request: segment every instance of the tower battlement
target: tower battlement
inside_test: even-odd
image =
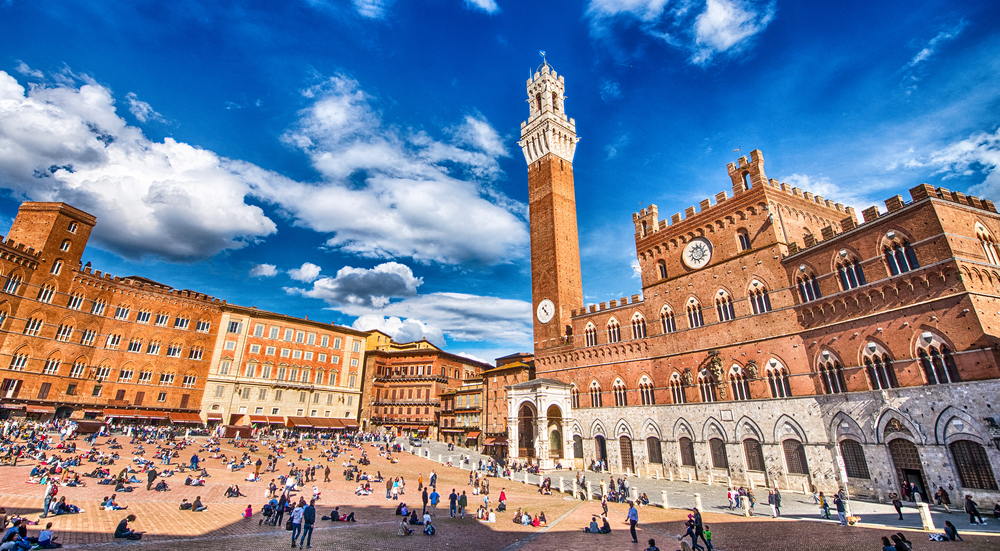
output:
[[[521,124],[521,140],[517,143],[521,147],[527,163],[531,164],[547,155],[551,154],[572,163],[578,141],[575,128],[575,120],[567,117],[564,110],[565,90],[565,79],[559,75],[546,62],[526,83],[529,108],[529,118]]]

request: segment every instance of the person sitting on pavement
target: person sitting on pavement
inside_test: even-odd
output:
[[[114,538],[118,539],[139,540],[142,536],[142,532],[135,531],[130,529],[129,524],[137,519],[134,514],[130,514],[119,523],[114,533]]]
[[[589,526],[584,528],[584,532],[589,533],[599,533],[600,528],[599,527],[596,516],[592,516],[592,519]]]
[[[423,531],[424,535],[431,536],[435,534],[436,530],[431,521],[429,515],[424,514],[426,519],[425,524],[424,522],[425,527]]]
[[[397,534],[400,536],[408,536],[412,534],[413,530],[408,528],[406,518],[402,518],[400,522]]]
[[[423,521],[417,518],[417,515],[415,510],[413,510],[410,515],[408,520],[409,524],[414,525],[422,525]]]

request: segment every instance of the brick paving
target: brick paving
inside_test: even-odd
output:
[[[501,487],[506,487],[510,511],[498,514],[497,524],[480,523],[472,518],[481,497],[469,495],[471,515],[464,519],[448,519],[446,497],[453,488],[469,491],[468,471],[442,465],[407,453],[395,454],[400,463],[390,464],[367,445],[372,462],[367,472],[381,471],[384,476],[404,476],[409,491],[400,498],[411,505],[420,503],[415,480],[422,473],[426,481],[432,468],[437,472],[443,503],[435,520],[437,534],[431,539],[418,532],[407,538],[395,536],[399,517],[394,516],[395,502],[385,500],[376,484],[372,496],[354,496],[355,482],[344,481],[340,475],[343,456],[331,464],[331,483],[315,482],[323,493],[317,516],[327,514],[334,505],[356,512],[358,523],[344,524],[317,521],[312,543],[316,549],[399,550],[466,548],[473,543],[478,551],[585,549],[597,543],[604,549],[644,549],[646,540],[654,537],[662,550],[681,548],[675,536],[683,531],[684,509],[640,508],[639,545],[632,545],[624,519],[626,507],[612,503],[610,517],[614,532],[609,535],[592,535],[581,532],[592,516],[601,512],[600,502],[581,502],[560,494],[541,496],[536,487],[502,479],[491,479],[491,500],[494,506]],[[222,541],[229,551],[290,548],[290,534],[279,527],[259,526],[259,511],[265,500],[267,482],[280,473],[264,473],[261,483],[244,482],[247,471],[228,473],[218,460],[203,460],[211,475],[206,487],[185,487],[181,475],[166,479],[173,491],[162,493],[145,491],[145,484],[137,484],[133,493],[118,493],[118,502],[129,507],[127,511],[106,512],[97,508],[101,498],[111,493],[112,487],[92,484],[75,488],[61,487],[59,494],[85,510],[80,514],[48,517],[65,548],[85,549],[130,546],[149,551],[181,549],[216,550]],[[818,545],[824,549],[878,549],[877,540],[887,529],[862,527],[841,528],[833,523],[761,518],[745,519],[725,513],[706,512],[703,518],[713,528],[715,548],[777,551]],[[24,514],[36,519],[42,505],[42,487],[25,483],[33,461],[15,467],[0,467],[0,502],[10,514]],[[130,512],[138,517],[134,528],[147,532],[141,542],[114,541],[111,535],[117,523]],[[1000,534],[965,536],[966,541],[948,546],[952,549],[986,550],[1000,548]],[[523,527],[510,522],[518,506],[534,514],[543,510],[551,525],[544,528]],[[178,510],[182,497],[192,501],[198,494],[209,510],[199,513]],[[919,531],[908,532],[917,550],[939,546]],[[248,498],[225,499],[224,490],[236,482]],[[241,515],[248,502],[254,506],[255,518],[246,521]],[[222,450],[230,456],[243,451],[224,444]],[[132,457],[130,445],[119,451],[122,457]],[[181,453],[181,459],[189,459],[194,447]],[[85,464],[79,471],[92,471],[94,464]],[[287,459],[279,462],[279,471],[286,468]],[[318,450],[303,456],[318,458]],[[38,526],[31,526],[30,534],[37,535]],[[125,465],[122,459],[112,472]]]

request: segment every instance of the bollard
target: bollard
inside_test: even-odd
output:
[[[587,480],[586,485],[586,491],[585,500],[589,502],[592,498],[592,482]]]
[[[805,495],[809,495],[808,486],[806,482],[803,482],[802,485],[803,494]]]
[[[749,485],[750,489],[755,489],[755,484],[753,479],[752,478],[748,478]]]
[[[630,499],[635,503],[638,499],[638,492],[637,488],[631,486],[630,491]]]
[[[690,473],[688,473],[687,477],[687,481],[690,485],[692,482],[692,477]]]
[[[543,478],[539,473],[537,484],[540,489],[543,485]],[[526,477],[526,482],[527,480],[527,475]]]
[[[674,473],[672,469],[672,467],[669,471],[669,478],[670,482],[673,482],[674,480]]]
[[[565,490],[564,477],[559,477],[559,492],[561,493],[565,493]]]
[[[667,491],[663,490],[665,491],[661,491],[661,503],[662,501],[661,507],[665,509],[669,508]]]
[[[923,525],[923,530],[936,530],[934,523],[928,504],[920,501],[917,505],[921,518]]]
[[[708,486],[712,486],[713,484],[713,475],[710,473],[709,472],[707,479],[707,484]]]
[[[572,481],[572,489],[573,495],[572,493],[574,500],[579,494],[579,486],[578,482],[576,478],[575,477]]]
[[[453,458],[453,456],[449,456],[448,462],[454,465]]]
[[[443,465],[443,459],[441,454],[439,454],[438,459],[438,463],[442,463]]]
[[[727,487],[731,488],[732,486],[732,480],[731,476],[727,476]]]
[[[695,504],[695,508],[697,508],[700,512],[703,508],[702,507],[701,493],[696,493],[694,494]]]

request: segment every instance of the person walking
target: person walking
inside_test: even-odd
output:
[[[940,505],[944,508],[945,512],[950,514],[950,498],[948,493],[943,487],[939,487],[938,491],[935,495],[936,500],[938,505]]]
[[[291,514],[290,519],[292,525],[291,544],[292,548],[296,547],[296,540],[301,533],[302,521],[304,513],[304,508],[301,502],[296,505]]]
[[[49,482],[46,487],[43,501],[44,507],[41,517],[46,518],[48,514],[50,507],[51,502],[58,491],[52,481],[52,477],[49,477]]]
[[[393,486],[393,481],[391,477],[387,477],[386,480],[386,500],[390,500],[391,498],[391,493]]]
[[[775,496],[773,490],[769,490],[768,499],[768,504],[771,506],[773,518],[777,518],[777,511],[775,501]]]
[[[459,512],[460,518],[464,519],[465,511],[468,506],[468,499],[465,491],[464,490],[458,501],[459,507]]]
[[[889,495],[891,502],[895,509],[898,515],[898,520],[904,520],[901,511],[902,503],[897,494],[893,493]]]
[[[847,526],[846,509],[844,501],[839,493],[834,497],[834,502],[838,516],[840,520],[840,526]]]
[[[288,502],[286,494],[282,493],[278,501],[276,509],[275,515],[274,526],[282,526],[282,522],[283,518]]]
[[[259,478],[261,468],[263,464],[262,458],[258,458],[256,462],[255,463],[255,471],[254,476],[255,478]]]
[[[708,542],[705,537],[704,530],[704,526],[702,518],[699,509],[695,508],[693,509],[694,515],[694,532],[693,541],[696,545],[699,538],[706,543],[706,546],[709,546]]]
[[[157,471],[152,467],[147,473],[147,491],[151,490],[153,484],[158,475]]]
[[[965,495],[965,512],[970,516],[970,524],[986,524],[979,512],[975,503],[973,500],[971,495]],[[978,523],[976,520],[978,517]]]
[[[422,502],[423,506],[422,513],[420,514],[426,513],[429,499],[429,495],[426,489],[425,488],[422,492]]]
[[[305,543],[307,548],[311,548],[311,537],[316,518],[315,500],[311,500],[307,506],[303,508],[302,523],[302,533],[299,542],[299,548],[303,549],[303,543]]]
[[[627,516],[630,526],[630,533],[634,543],[638,543],[637,535],[636,531],[636,527],[638,520],[638,512],[633,501],[629,501],[629,510]]]
[[[780,517],[781,501],[781,495],[779,489],[776,487],[774,490],[774,501],[775,501],[774,505],[775,517]]]
[[[324,475],[325,477],[324,482],[330,482],[330,476],[331,470],[329,465],[325,466]]]
[[[821,509],[821,513],[824,519],[830,519],[830,510],[829,503],[826,497],[823,492],[819,492],[819,502]]]
[[[190,462],[190,466],[191,470],[197,470],[198,466],[198,464],[200,460],[197,454],[198,453],[196,453],[192,455]]]
[[[731,486],[727,490],[727,498],[729,502],[729,510],[733,510],[736,505],[734,497],[734,492]]]
[[[456,514],[458,503],[458,496],[454,488],[449,496],[449,506],[450,518],[454,518]],[[426,490],[424,490],[425,500],[427,495]]]
[[[431,514],[435,516],[437,515],[436,508],[439,502],[440,498],[440,494],[434,488],[429,496],[430,504],[430,508]]]

